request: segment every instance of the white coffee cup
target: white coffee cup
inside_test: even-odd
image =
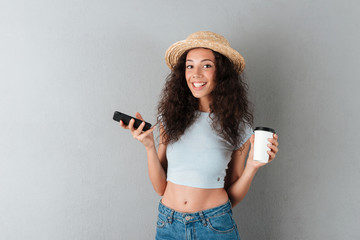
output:
[[[269,156],[267,152],[271,149],[267,146],[270,142],[268,140],[269,138],[273,138],[273,134],[275,133],[275,130],[271,128],[265,127],[256,127],[254,131],[255,132],[254,149],[254,160],[265,163],[267,163],[269,159]]]

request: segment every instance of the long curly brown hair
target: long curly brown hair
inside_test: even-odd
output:
[[[235,147],[241,142],[244,129],[241,124],[247,124],[252,125],[253,121],[253,117],[249,102],[247,98],[248,85],[244,82],[242,73],[239,75],[231,61],[220,53],[213,51],[215,58],[215,87],[211,94],[212,103],[210,105],[210,116],[212,120],[212,128],[225,140]],[[158,122],[162,123],[164,127],[162,138],[165,144],[176,142],[192,124],[200,114],[199,109],[199,100],[193,96],[187,84],[185,77],[185,65],[188,50],[181,57],[171,73],[167,76],[165,85],[162,91],[158,107]]]

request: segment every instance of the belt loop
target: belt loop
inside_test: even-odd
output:
[[[206,226],[207,225],[206,220],[202,211],[200,211],[199,214],[203,225]]]
[[[169,224],[172,224],[174,212],[174,210],[171,210],[171,212],[169,216],[168,215],[168,220]]]

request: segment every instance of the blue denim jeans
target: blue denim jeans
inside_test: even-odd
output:
[[[165,206],[160,201],[159,206],[159,211],[157,223],[156,240],[168,240],[172,239],[177,240],[218,240],[218,239],[225,240],[240,240],[240,239],[237,227],[232,215],[231,204],[229,200],[227,203],[217,207],[193,213],[186,213],[178,212]]]

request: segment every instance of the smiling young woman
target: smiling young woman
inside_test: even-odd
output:
[[[167,65],[172,70],[166,81],[158,106],[158,118],[160,125],[160,144],[156,150],[153,134],[155,127],[143,132],[144,123],[136,130],[133,125],[134,119],[127,126],[120,122],[121,127],[130,130],[133,137],[143,143],[147,152],[149,177],[155,190],[162,198],[159,204],[156,239],[240,239],[236,224],[232,216],[232,208],[244,198],[258,169],[266,164],[254,161],[253,156],[254,135],[251,127],[253,116],[248,106],[247,87],[240,75],[246,65],[242,56],[235,50],[231,48],[227,40],[219,34],[205,31],[193,33],[185,40],[177,42],[169,47],[165,57]],[[278,150],[278,138],[275,134],[273,139],[269,139],[269,163],[273,160]],[[141,115],[137,112],[136,117],[142,119]]]

